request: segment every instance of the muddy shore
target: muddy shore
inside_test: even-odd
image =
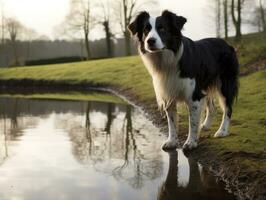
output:
[[[190,152],[187,152],[188,156],[191,156],[205,167],[211,171],[218,179],[225,183],[227,190],[231,192],[239,199],[253,199],[262,200],[266,199],[266,186],[265,177],[260,176],[266,172],[260,172],[259,170],[255,173],[249,173],[248,170],[241,168],[237,161],[243,157],[249,157],[255,159],[266,159],[266,155],[251,154],[244,152],[226,152],[222,154],[224,155],[219,155],[208,148],[208,147],[204,142],[204,137],[200,137],[199,142],[198,148]],[[165,116],[158,111],[157,106],[155,101],[151,102],[143,102],[139,101],[137,97],[131,94],[124,90],[120,90],[119,88],[112,87],[108,87],[99,89],[110,92],[124,99],[130,103],[142,109],[150,120],[161,130],[167,134],[167,122]],[[181,132],[187,131],[180,127],[179,139],[182,145],[186,138],[186,134],[181,134]]]

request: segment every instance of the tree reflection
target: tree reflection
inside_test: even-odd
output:
[[[111,174],[116,180],[123,180],[127,182],[134,188],[141,188],[146,180],[150,180],[159,176],[162,172],[162,161],[160,156],[158,156],[160,149],[160,145],[157,152],[145,146],[150,142],[153,144],[154,139],[152,135],[143,134],[139,127],[137,132],[135,128],[134,129],[133,120],[134,112],[132,107],[129,105],[104,104],[100,107],[98,103],[95,107],[93,103],[88,103],[88,104],[85,116],[85,130],[82,131],[81,127],[76,124],[73,120],[73,124],[68,125],[72,127],[69,130],[70,135],[73,142],[73,153],[77,159],[83,164],[93,166],[95,170],[104,173]],[[99,124],[97,126],[93,123],[105,121],[103,129],[99,128]],[[142,123],[135,126],[143,127]],[[96,117],[93,120],[92,116]],[[76,128],[72,126],[75,124]]]
[[[117,175],[121,176],[121,173],[124,167],[125,168],[127,166],[128,162],[128,156],[130,145],[130,140],[129,135],[132,135],[132,126],[131,111],[131,106],[127,106],[126,108],[126,112],[123,125],[122,132],[124,136],[125,133],[125,142],[122,144],[125,144],[125,146],[123,146],[124,152],[124,163],[120,166],[119,166],[114,169],[114,174]],[[133,141],[134,139],[134,137],[132,136]]]
[[[114,106],[115,107],[113,103],[108,103],[107,106],[108,106],[107,111],[107,120],[106,125],[104,130],[105,130],[108,135],[110,135],[111,128],[113,120],[115,117],[113,114],[114,110]]]
[[[88,102],[87,104],[86,115],[85,124],[85,128],[86,138],[89,145],[88,149],[89,149],[88,153],[90,154],[88,155],[91,155],[92,147],[92,137],[90,127],[91,122],[90,121],[90,117],[89,113],[90,115],[91,102]]]
[[[23,129],[29,125],[30,124],[35,124],[37,120],[34,120],[34,117],[25,116],[21,114],[21,110],[26,108],[25,107],[25,102],[18,99],[6,98],[1,98],[0,101],[0,155],[0,163],[2,163],[9,155],[9,147],[10,141],[13,141],[19,139],[17,138],[23,135]],[[28,113],[30,110],[29,108]]]
[[[10,123],[11,121],[10,134],[11,138],[13,139],[21,135],[22,135],[22,129],[21,129],[22,127],[18,125],[19,108],[19,103],[17,99],[15,99],[13,103],[13,105],[10,115]]]
[[[8,156],[8,152],[7,139],[7,129],[6,118],[6,114],[4,113],[2,117],[2,119],[0,119],[0,122],[3,121],[3,131],[0,131],[0,163],[1,165]]]

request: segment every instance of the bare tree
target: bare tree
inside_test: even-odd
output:
[[[91,28],[92,30],[93,23],[93,19],[91,15],[90,0],[71,0],[70,7],[70,11],[66,18],[66,21],[68,25],[68,29],[71,29],[71,31],[82,32],[84,40],[87,55],[87,59],[91,58],[90,46],[89,35]]]
[[[231,13],[233,24],[235,28],[236,33],[235,38],[236,41],[240,41],[242,36],[241,28],[242,22],[242,15],[241,17],[242,12],[242,8],[245,2],[245,0],[231,0]],[[237,12],[237,17],[236,15]]]
[[[119,0],[118,5],[119,19],[120,25],[125,41],[125,47],[126,55],[131,55],[131,43],[130,34],[128,30],[127,31],[127,27],[130,23],[132,19],[135,15],[143,6],[148,4],[152,5],[155,4],[155,1],[151,0],[150,1],[148,0],[147,1],[143,0]]]
[[[17,45],[17,41],[18,35],[23,28],[22,24],[17,20],[13,18],[10,18],[6,19],[6,29],[9,35],[9,38],[13,49],[14,57],[14,64],[17,65],[19,64],[18,58]]]
[[[4,44],[5,36],[5,18],[4,9],[4,5],[2,1],[0,2],[1,12],[1,44]]]
[[[29,60],[31,56],[31,47],[32,41],[37,39],[39,36],[36,31],[30,28],[24,28],[24,35],[25,33],[24,39],[26,43],[26,56],[25,60]]]
[[[106,43],[107,53],[108,57],[113,57],[113,52],[112,39],[114,36],[111,31],[110,26],[111,21],[110,18],[111,18],[110,13],[110,9],[111,9],[109,0],[107,0],[105,3],[101,2],[101,8],[103,16],[101,17],[104,19],[100,22],[101,24],[104,28]]]
[[[228,39],[228,32],[229,28],[228,21],[228,0],[223,0],[223,9],[224,25],[224,33],[225,39]]]
[[[259,8],[261,20],[262,28],[263,28],[263,32],[265,32],[266,34],[266,13],[265,9],[263,5],[265,4],[265,0],[259,0]]]
[[[216,35],[217,37],[221,37],[221,0],[216,0]]]
[[[224,27],[225,32],[224,34],[226,39],[228,36],[228,13],[227,8],[228,8],[227,4],[228,0],[209,0],[209,3],[208,10],[212,10],[211,15],[208,11],[208,16],[210,16],[213,21],[215,25],[216,36],[218,37],[222,37],[222,31]]]

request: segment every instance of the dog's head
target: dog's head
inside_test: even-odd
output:
[[[144,53],[148,52],[151,53],[162,51],[165,49],[171,50],[175,53],[178,51],[181,40],[181,35],[182,37],[181,31],[183,27],[187,20],[183,16],[179,16],[167,10],[162,12],[161,16],[155,17],[150,16],[149,13],[144,11],[138,14],[134,21],[128,26],[128,30],[130,31],[132,35],[136,37],[138,41],[140,46],[140,50]]]

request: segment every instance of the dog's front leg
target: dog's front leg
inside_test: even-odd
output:
[[[164,144],[163,143],[162,149],[165,150],[176,149],[178,146],[178,141],[176,124],[176,112],[175,105],[176,107],[175,103],[174,105],[168,107],[165,111],[167,117],[168,125],[168,138]]]
[[[185,150],[189,150],[197,147],[198,138],[199,128],[200,119],[202,107],[204,102],[204,98],[203,98],[199,101],[192,101],[194,100],[189,101],[188,105],[189,115],[189,130],[188,137],[183,147]]]

